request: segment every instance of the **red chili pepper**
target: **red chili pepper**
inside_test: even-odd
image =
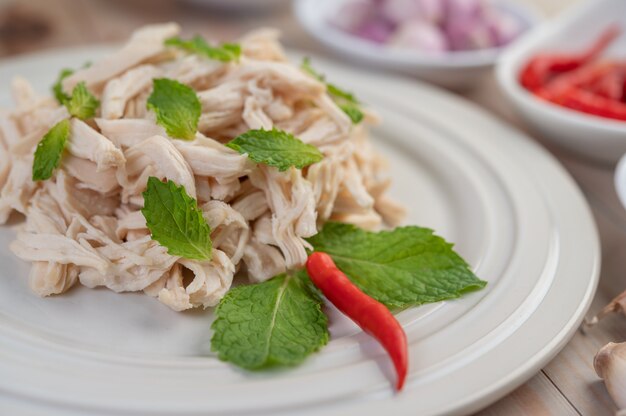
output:
[[[356,285],[352,283],[346,275],[337,268],[329,254],[314,251],[309,257],[306,265],[309,276],[315,285],[319,288],[329,301],[333,304],[343,313],[350,318],[366,332],[378,340],[388,353],[394,365],[397,375],[396,389],[400,391],[404,385],[408,366],[408,352],[406,336],[404,331],[399,323],[387,308],[381,303],[362,292]]]
[[[626,80],[626,68],[615,63],[612,70],[600,79],[594,82],[586,89],[600,96],[617,101],[622,101],[624,98],[624,87]]]
[[[547,54],[537,55],[529,61],[520,74],[520,81],[524,87],[532,91],[535,91],[544,86],[554,75],[573,70],[594,59],[606,49],[609,45],[619,34],[621,29],[616,25],[612,25],[604,32],[600,36],[587,50],[581,53],[571,54]]]
[[[609,118],[626,121],[626,104],[619,101],[615,101],[592,93],[581,89],[574,89],[560,99],[559,104],[566,107],[594,115]]]
[[[599,83],[612,73],[619,65],[612,62],[600,62],[598,63],[586,65],[569,72],[563,74],[556,77],[541,88],[537,89],[536,94],[544,98],[554,102],[559,103],[559,99],[565,95],[574,88],[591,86]]]

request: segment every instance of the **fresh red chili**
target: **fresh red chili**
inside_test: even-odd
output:
[[[617,64],[610,62],[599,62],[601,63],[590,64],[569,72],[563,74],[555,78],[549,82],[542,88],[536,90],[535,93],[539,96],[554,102],[559,103],[559,99],[575,88],[584,86],[597,84],[612,73],[617,68]]]
[[[620,28],[616,25],[612,25],[604,32],[600,36],[589,48],[581,53],[569,54],[541,54],[536,56],[530,60],[522,71],[520,77],[520,81],[524,87],[532,91],[542,88],[552,77],[561,73],[576,69],[591,61],[601,54],[620,33]]]
[[[566,107],[587,113],[603,117],[626,121],[626,103],[616,101],[579,89],[575,89],[561,99],[560,104]]]
[[[326,253],[314,252],[309,257],[306,264],[308,273],[312,281],[322,292],[331,303],[369,334],[379,341],[389,355],[394,365],[397,375],[396,389],[401,391],[406,377],[408,365],[408,356],[406,335],[400,324],[384,305],[362,292],[356,285],[352,283],[346,275],[338,269],[330,256]]]
[[[614,25],[609,28],[586,50],[577,54],[544,54],[536,56],[529,61],[520,74],[520,81],[526,88],[539,97],[565,107],[597,116],[626,121],[626,63],[613,60],[593,62],[620,33],[618,26]]]
[[[619,65],[615,64],[616,67],[609,73],[601,79],[591,84],[590,89],[593,93],[606,98],[617,101],[624,101],[624,89],[626,78],[626,64]]]

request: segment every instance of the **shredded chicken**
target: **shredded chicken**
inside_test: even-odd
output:
[[[327,93],[325,84],[288,62],[274,29],[262,29],[241,38],[242,56],[237,62],[219,62],[163,45],[166,39],[179,33],[176,23],[141,27],[119,51],[72,74],[63,81],[63,89],[68,93],[81,81],[101,102],[94,119],[83,121],[72,117],[53,97],[37,95],[26,79],[16,78],[11,86],[16,106],[12,111],[0,110],[0,223],[4,223],[15,210],[25,217],[10,248],[19,258],[33,263],[28,283],[35,293],[45,296],[63,293],[76,284],[92,287],[102,286],[118,292],[141,291],[179,312],[194,307],[214,307],[230,288],[236,272],[257,283],[304,264],[310,246],[307,242],[327,220],[342,220],[370,228],[396,224],[402,219],[403,209],[385,194],[389,184],[385,162],[369,143],[365,124],[376,118],[367,112],[365,122],[355,126]],[[167,249],[152,239],[141,210],[148,177],[152,176],[177,182],[196,200],[211,230],[212,256],[209,261],[190,260],[169,254]],[[252,161],[223,144],[247,130],[277,127],[321,149],[325,159],[302,170],[292,167],[284,172]],[[187,84],[196,91],[202,110],[195,139],[187,141],[170,138],[146,105],[154,78],[167,77]],[[54,124],[70,118],[70,136],[59,168],[48,181],[32,181],[33,154],[39,141]]]

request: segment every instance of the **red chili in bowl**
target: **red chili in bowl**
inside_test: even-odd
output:
[[[602,117],[626,121],[626,62],[613,60],[599,60],[598,58],[604,51],[620,34],[620,29],[614,25],[605,30],[587,49],[577,53],[564,54],[560,53],[542,53],[535,56],[525,65],[520,74],[520,83],[532,93],[541,98],[564,107]]]

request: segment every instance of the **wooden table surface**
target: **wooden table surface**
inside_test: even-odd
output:
[[[283,40],[286,45],[323,54],[324,52],[296,23],[289,8],[285,7],[270,14],[251,13],[246,15],[221,14],[180,1],[155,0],[0,0],[0,58],[56,47],[67,47],[124,40],[135,27],[146,23],[172,20],[181,23],[188,34],[201,33],[214,38],[227,39],[235,37],[247,30],[262,26],[272,26],[283,30]],[[623,341],[626,334],[626,318],[614,315],[586,334],[578,332],[571,341],[545,368],[523,385],[499,401],[480,412],[480,416],[505,415],[579,415],[600,416],[615,414],[616,408],[593,369],[592,362],[596,351],[609,341]],[[618,202],[613,186],[611,167],[597,165],[568,155],[547,145],[538,137],[534,137],[551,151],[565,166],[576,180],[587,197],[593,211],[601,236],[603,252],[601,282],[590,312],[595,312],[626,287],[626,255],[626,213]],[[524,130],[524,126],[501,95],[491,76],[475,89],[462,95],[466,98],[488,109],[499,117]],[[519,0],[531,4],[548,18],[577,0]],[[5,86],[9,80],[1,80]]]

